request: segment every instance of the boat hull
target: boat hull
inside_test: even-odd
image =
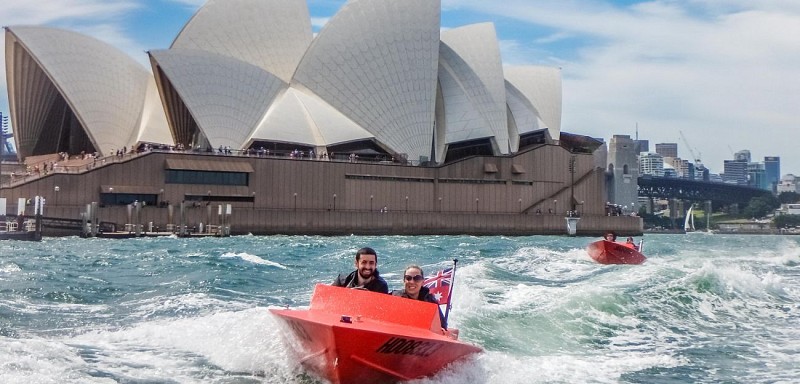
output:
[[[639,252],[622,244],[605,240],[601,240],[592,243],[588,246],[587,250],[591,258],[597,262],[603,264],[642,264],[647,258]]]
[[[438,310],[434,304],[372,292],[317,285],[310,310],[271,310],[282,322],[292,336],[286,340],[304,367],[332,383],[385,383],[409,380],[433,375],[450,363],[482,351],[479,347],[452,339],[441,332],[438,316]]]

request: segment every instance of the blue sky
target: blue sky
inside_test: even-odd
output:
[[[549,65],[563,68],[563,131],[608,139],[614,134],[633,134],[638,123],[640,138],[650,139],[652,151],[656,142],[678,142],[680,157],[692,158],[680,134],[681,130],[694,151],[712,171],[721,172],[723,159],[731,159],[733,150],[750,149],[755,160],[774,155],[782,157],[782,173],[800,173],[799,129],[800,111],[800,0],[663,0],[645,1],[623,0],[442,0],[442,29],[480,22],[495,23],[505,65]],[[48,25],[79,31],[110,43],[147,65],[144,50],[166,48],[204,0],[4,0],[0,10],[0,25]],[[316,31],[346,2],[342,0],[307,0]],[[0,81],[0,111],[8,112],[5,76]]]

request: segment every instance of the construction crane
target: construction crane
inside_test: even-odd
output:
[[[701,166],[702,164],[701,155],[698,151],[697,156],[685,137],[685,136],[681,130],[679,130],[679,133],[683,141],[691,155],[697,166]]]

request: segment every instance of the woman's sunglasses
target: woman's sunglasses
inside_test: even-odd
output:
[[[418,282],[422,281],[424,279],[422,275],[415,275],[413,276],[407,275],[404,276],[405,281],[409,281],[409,282],[413,280],[413,281]]]

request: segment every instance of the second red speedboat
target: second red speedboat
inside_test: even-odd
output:
[[[642,264],[646,259],[644,255],[634,249],[619,243],[605,240],[600,240],[590,244],[587,249],[590,257],[599,263],[604,264]]]

